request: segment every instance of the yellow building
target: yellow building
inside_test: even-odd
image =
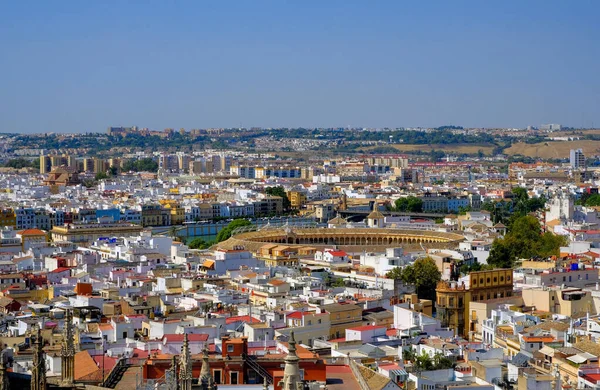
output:
[[[265,262],[265,266],[269,267],[286,266],[297,266],[299,261],[298,256],[298,248],[283,245],[271,244],[266,244],[260,248],[256,255],[257,259]]]
[[[303,192],[297,191],[290,191],[286,194],[290,202],[292,208],[296,209],[300,209],[307,202],[307,198],[305,194]]]
[[[184,224],[185,220],[185,209],[176,202],[170,201],[172,202],[167,202],[164,206],[168,211],[170,215],[170,221],[171,225],[180,225]]]
[[[512,296],[513,290],[513,269],[495,269],[497,270],[473,272],[459,282],[455,282],[439,281],[436,290],[436,304],[437,312],[443,326],[447,326],[455,329],[456,333],[463,337],[468,337],[469,329],[469,306],[471,301],[475,302]]]
[[[50,157],[42,154],[40,156],[40,174],[45,174],[51,170],[51,162]]]
[[[0,292],[0,296],[17,300],[18,301],[25,302],[29,301],[38,302],[43,301],[48,299],[49,293],[48,289],[30,289],[26,287],[21,288],[16,286],[13,288],[9,288],[2,292]]]
[[[334,339],[344,337],[346,329],[365,325],[362,316],[362,308],[355,304],[347,303],[334,303],[322,306],[322,311],[324,311],[330,315],[330,339]]]
[[[106,172],[105,161],[104,159],[96,158],[93,159],[94,168],[94,172],[95,174],[104,173]]]
[[[86,172],[93,172],[94,170],[94,160],[90,158],[84,158],[83,161],[83,170]]]
[[[577,314],[595,311],[593,299],[590,292],[577,288],[568,288],[562,289],[559,287],[540,287],[538,288],[523,289],[522,294],[523,301],[525,305],[535,307],[536,311],[546,312],[554,314],[558,314],[570,317]]]
[[[0,226],[2,227],[7,226],[16,227],[16,214],[13,209],[7,208],[9,209],[6,209],[0,210]]]

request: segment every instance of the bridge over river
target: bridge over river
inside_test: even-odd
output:
[[[153,235],[158,235],[167,236],[173,234],[187,241],[191,239],[199,237],[207,241],[213,240],[220,231],[228,225],[229,221],[221,221],[217,222],[201,222],[187,223],[183,225],[171,226],[150,227]],[[312,225],[319,226],[313,218],[291,217],[277,217],[273,218],[257,218],[250,221],[259,228],[265,226],[279,227],[287,224],[291,226],[303,226]]]

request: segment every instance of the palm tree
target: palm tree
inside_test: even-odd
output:
[[[178,229],[177,226],[171,226],[169,230],[169,236],[174,239],[178,239],[179,238],[177,234],[178,233]]]

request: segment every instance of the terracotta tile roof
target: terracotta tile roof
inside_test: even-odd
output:
[[[163,341],[166,342],[183,342],[184,338],[184,334],[165,334],[163,337]],[[188,341],[191,342],[207,341],[210,335],[206,334],[188,334]]]
[[[229,324],[237,322],[243,322],[260,323],[261,321],[253,317],[247,315],[245,316],[237,316],[226,318],[226,324]]]
[[[81,381],[102,380],[102,372],[94,360],[87,351],[82,351],[75,354],[74,359],[74,367],[75,365],[74,379],[77,381]]]
[[[388,386],[391,380],[383,375],[376,372],[364,366],[359,364],[358,367],[358,373],[360,374],[370,390],[382,390]]]
[[[26,229],[24,230],[19,231],[15,234],[18,234],[22,236],[38,236],[42,235],[45,236],[46,234],[45,232],[39,229]]]
[[[327,387],[330,390],[360,390],[361,388],[353,374],[349,366],[326,365],[326,369]]]
[[[287,282],[277,279],[270,279],[272,280],[268,281],[268,284],[276,286],[286,284]]]
[[[555,340],[554,337],[550,336],[524,336],[523,339],[526,342],[532,343],[535,342],[542,342],[547,343],[551,342]]]

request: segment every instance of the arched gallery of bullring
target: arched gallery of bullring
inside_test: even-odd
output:
[[[289,247],[304,247],[308,246],[318,249],[326,248],[334,246],[351,253],[366,251],[375,251],[393,247],[402,247],[406,250],[441,249],[452,248],[465,239],[462,235],[454,233],[423,230],[383,228],[357,228],[353,229],[335,228],[303,228],[279,227],[238,233],[233,235],[230,239],[220,243],[219,247],[223,249],[232,249],[242,247],[247,250],[256,251],[268,243],[285,245]]]

